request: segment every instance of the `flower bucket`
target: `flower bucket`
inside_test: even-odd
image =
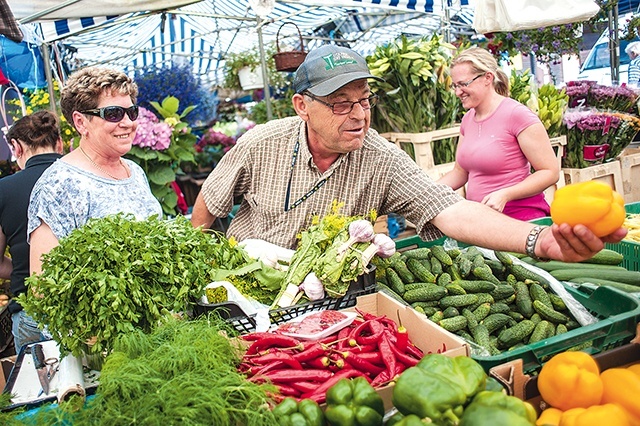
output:
[[[264,83],[260,69],[253,69],[248,66],[242,68],[238,71],[238,75],[242,89],[246,91],[256,89],[260,89],[264,87]]]
[[[277,53],[273,55],[275,62],[276,70],[282,72],[295,72],[299,66],[304,60],[307,54],[304,50],[304,45],[300,30],[296,24],[292,22],[284,22],[277,31],[276,41]],[[298,33],[300,46],[301,50],[282,52],[280,51],[279,34],[282,27],[288,24],[290,24],[295,26]]]

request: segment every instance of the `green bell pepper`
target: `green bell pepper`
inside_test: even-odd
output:
[[[297,400],[291,397],[287,397],[282,400],[272,411],[280,426],[326,426],[324,414],[316,401],[309,399],[304,399],[298,402]]]
[[[453,358],[438,354],[428,354],[415,366],[404,371],[397,380],[393,393],[393,402],[396,408],[406,416],[413,414],[426,421],[430,421],[439,425],[456,425],[463,413],[464,407],[476,394],[486,387],[486,375],[482,367],[475,361],[468,357],[461,356]]]
[[[486,391],[482,391],[477,394],[473,400],[465,409],[460,422],[460,426],[531,426],[535,425],[537,415],[532,405],[512,396],[508,396],[502,392]]]
[[[342,379],[326,391],[326,399],[327,407],[325,411],[325,416],[328,422],[334,426],[381,426],[385,411],[382,398],[364,377],[357,377],[353,379]]]

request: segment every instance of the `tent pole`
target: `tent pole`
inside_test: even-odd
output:
[[[273,118],[272,111],[269,82],[267,67],[265,56],[263,40],[262,35],[262,31],[261,18],[257,15],[257,30],[261,63],[262,73],[264,85],[264,96],[266,107],[267,120],[269,121]]]
[[[53,90],[52,71],[50,61],[50,52],[48,43],[44,42],[41,46],[42,53],[44,65],[44,69],[47,83],[50,102],[50,109],[53,113],[57,114],[56,108],[55,97],[54,88]]]

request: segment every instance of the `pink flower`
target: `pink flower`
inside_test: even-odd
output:
[[[140,106],[140,113],[138,119],[138,126],[135,138],[132,145],[136,145],[142,148],[149,148],[155,150],[164,150],[170,147],[173,130],[170,125],[164,122],[159,122],[158,118],[150,111]]]

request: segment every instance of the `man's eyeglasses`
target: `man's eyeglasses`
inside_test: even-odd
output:
[[[456,90],[459,88],[466,88],[476,80],[481,77],[485,75],[486,74],[481,74],[476,76],[470,80],[466,82],[456,83],[451,84],[451,88],[454,90]]]
[[[109,106],[101,108],[82,111],[79,111],[83,114],[97,116],[109,122],[115,123],[119,122],[125,117],[125,112],[131,121],[135,121],[138,117],[139,113],[139,109],[138,105],[133,105],[132,107],[126,108],[119,106]]]
[[[364,110],[368,110],[374,107],[377,103],[378,96],[374,94],[366,98],[361,99],[355,102],[347,101],[333,103],[329,103],[318,98],[309,92],[305,92],[304,94],[309,97],[318,102],[331,108],[333,114],[340,115],[344,115],[349,114],[352,110],[355,104],[359,103]]]

